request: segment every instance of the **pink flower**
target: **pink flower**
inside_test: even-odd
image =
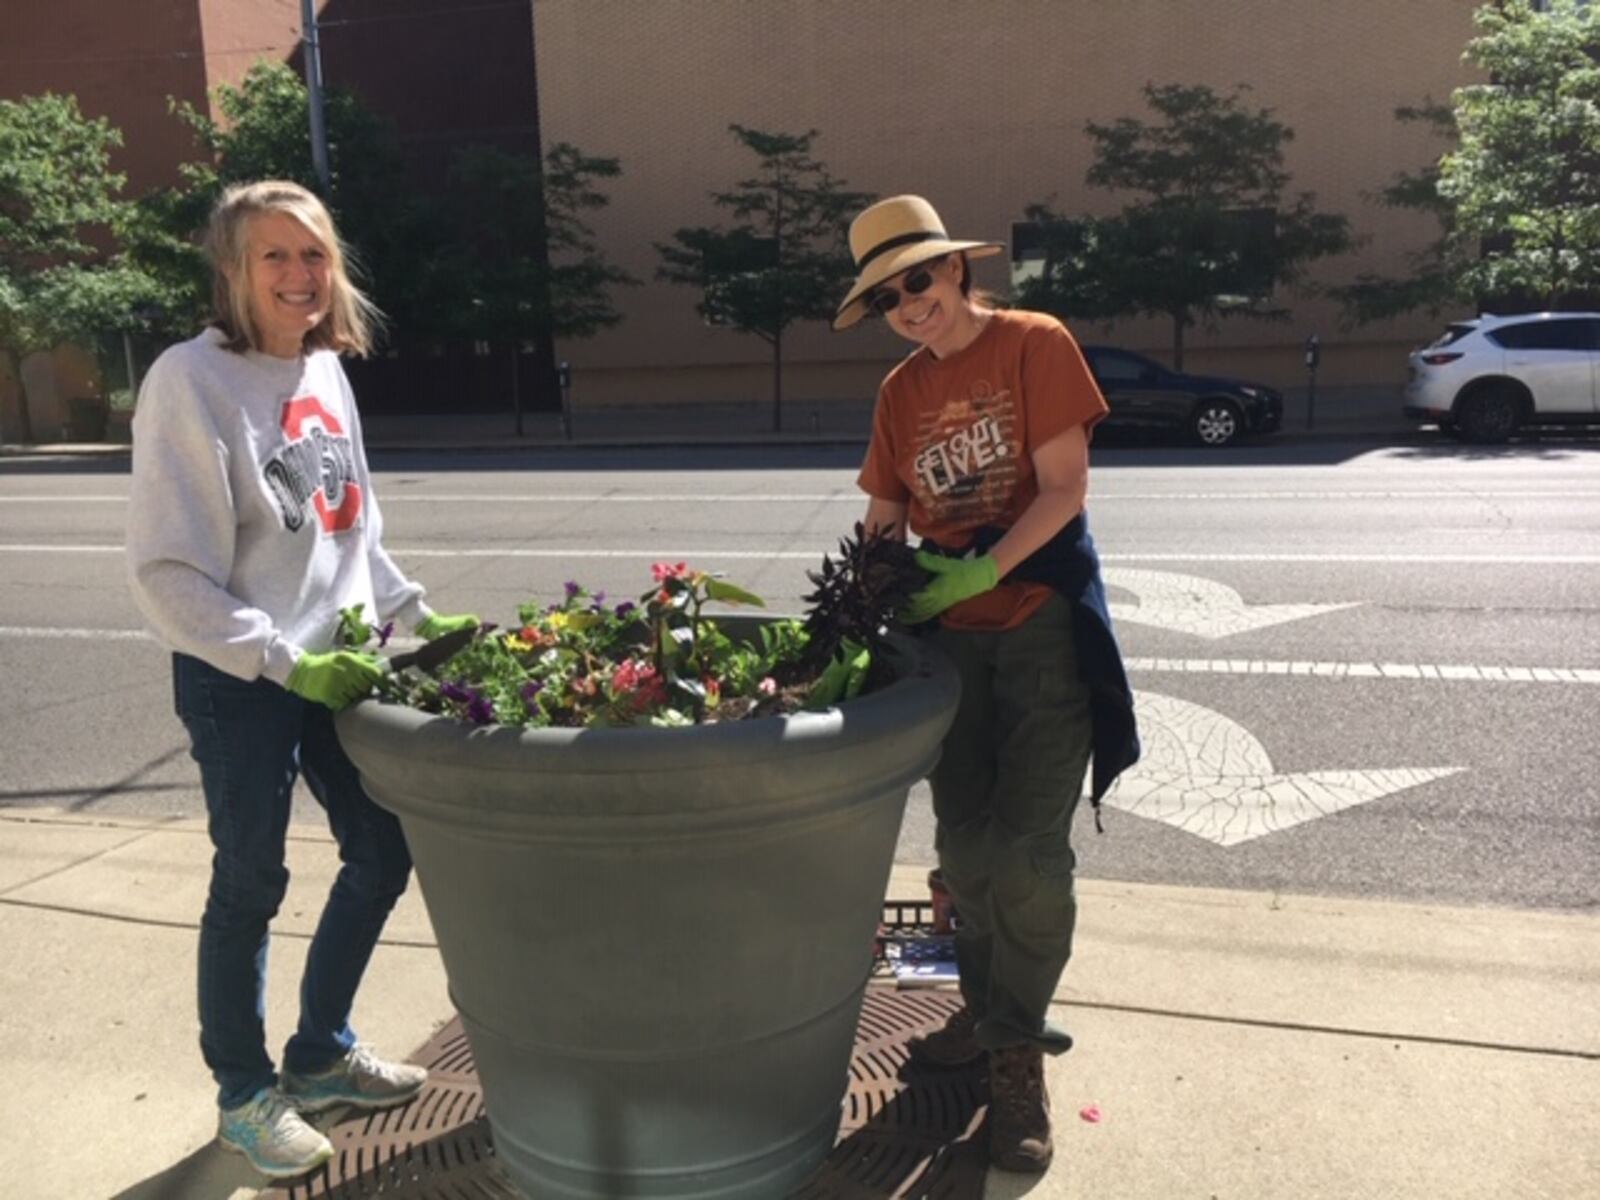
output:
[[[654,666],[639,660],[629,659],[618,665],[610,679],[610,689],[617,699],[628,698],[634,711],[641,712],[664,702],[667,696],[666,682],[660,677]]]
[[[686,563],[669,564],[664,562],[652,564],[652,575],[655,582],[662,583],[671,578],[685,578],[690,574]]]
[[[775,680],[771,675],[763,678],[758,682],[757,689],[758,693],[762,696],[769,697],[775,695],[777,691],[777,685]]]

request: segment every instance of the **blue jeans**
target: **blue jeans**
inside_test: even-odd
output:
[[[300,773],[326,813],[343,861],[309,948],[300,991],[300,1021],[283,1054],[284,1069],[305,1074],[326,1068],[356,1044],[349,1017],[354,995],[388,915],[407,884],[412,862],[397,819],[371,801],[336,737],[330,709],[294,695],[269,680],[242,681],[189,656],[173,654],[175,709],[189,732],[192,755],[199,765],[214,853],[210,889],[199,933],[198,986],[201,1049],[219,1087],[219,1106],[233,1108],[278,1079],[265,1044],[265,988],[269,923],[278,911],[288,883],[284,846],[294,784]]]

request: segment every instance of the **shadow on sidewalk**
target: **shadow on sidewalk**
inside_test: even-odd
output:
[[[228,1152],[213,1140],[172,1166],[116,1194],[109,1200],[225,1200],[240,1191],[253,1195],[266,1181],[242,1157]]]

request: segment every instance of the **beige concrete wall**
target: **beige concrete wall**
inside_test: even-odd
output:
[[[652,247],[676,228],[724,220],[706,194],[746,176],[755,161],[726,130],[731,122],[773,131],[821,130],[816,152],[849,186],[883,195],[915,190],[932,198],[955,236],[1005,239],[1029,202],[1047,200],[1063,212],[1114,212],[1120,199],[1082,184],[1093,153],[1083,123],[1147,114],[1139,91],[1145,83],[1205,83],[1224,91],[1242,82],[1297,133],[1286,154],[1294,191],[1314,190],[1323,209],[1345,213],[1367,242],[1357,253],[1318,266],[1316,279],[1340,283],[1365,270],[1398,272],[1403,254],[1429,239],[1429,221],[1377,207],[1367,197],[1396,173],[1434,160],[1442,148],[1424,131],[1394,121],[1395,107],[1447,95],[1469,78],[1461,60],[1474,0],[1206,0],[872,0],[534,0],[544,141],[572,140],[588,153],[620,156],[625,175],[610,188],[613,203],[592,220],[614,260],[648,284],[619,294],[626,322],[593,340],[558,347],[597,401],[767,397],[766,344],[700,323],[691,290],[653,281],[659,259]],[[1314,330],[1324,343],[1322,382],[1391,385],[1404,377],[1404,350],[1430,335],[1437,322],[1420,316],[1343,334],[1331,303],[1286,294],[1293,318],[1279,325],[1234,321],[1190,335],[1193,369],[1231,370],[1291,387],[1303,381],[1300,342]],[[836,336],[817,325],[797,328],[787,347],[786,394],[798,402],[866,395],[901,348],[879,325]],[[1158,321],[1132,321],[1081,330],[1084,340],[1111,340],[1166,357],[1171,333]],[[1003,259],[978,265],[978,283],[999,288],[1009,283]]]

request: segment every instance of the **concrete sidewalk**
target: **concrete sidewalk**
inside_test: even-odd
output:
[[[1078,1038],[1074,1052],[1049,1063],[1059,1148],[1054,1169],[1040,1180],[991,1172],[987,1197],[1294,1200],[1439,1196],[1459,1200],[1574,1200],[1600,1191],[1600,917],[1450,908],[1083,881],[1079,950],[1058,995],[1058,1017]],[[195,1044],[193,989],[195,930],[207,883],[210,849],[200,823],[115,821],[36,809],[0,811],[0,1052],[6,1086],[0,1093],[0,1194],[33,1200],[234,1200],[253,1195],[265,1182],[213,1144],[212,1088]],[[357,1003],[362,1035],[398,1057],[416,1048],[453,1013],[425,911],[414,887],[394,913]],[[276,926],[267,1020],[276,1046],[291,1027],[303,950],[337,864],[327,833],[309,825],[291,830],[291,889]],[[890,898],[923,898],[925,868],[896,867]],[[1090,1104],[1102,1113],[1098,1124],[1079,1117]]]
[[[524,413],[520,435],[512,412],[448,414],[363,414],[364,435],[369,451],[506,451],[524,449],[700,446],[865,445],[871,432],[871,400],[826,402],[795,401],[784,405],[780,429],[775,430],[771,404],[766,402],[612,406],[575,409],[567,420],[555,413]],[[1315,440],[1410,441],[1419,437],[1417,423],[1402,416],[1398,390],[1367,388],[1320,389],[1311,415],[1305,391],[1286,392],[1283,430],[1243,444],[1268,446]],[[125,455],[126,443],[41,443],[32,445],[0,444],[0,457]],[[1161,444],[1184,444],[1175,435]],[[1123,437],[1107,444],[1129,444]]]

